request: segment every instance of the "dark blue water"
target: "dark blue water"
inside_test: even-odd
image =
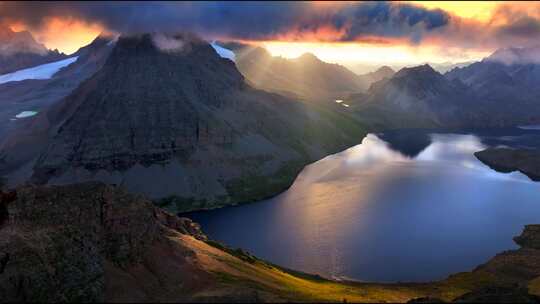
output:
[[[534,183],[520,173],[503,174],[493,171],[475,158],[473,154],[489,145],[528,146],[539,140],[540,131],[516,130],[509,133],[478,132],[474,134],[437,134],[406,131],[367,136],[361,144],[340,153],[332,155],[306,167],[289,190],[272,199],[256,203],[189,215],[213,238],[234,247],[241,247],[261,258],[283,266],[328,277],[382,282],[399,281],[424,281],[441,279],[452,273],[471,270],[500,251],[517,248],[511,238],[519,234],[525,224],[540,223],[540,183]]]

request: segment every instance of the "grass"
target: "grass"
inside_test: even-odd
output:
[[[404,302],[414,298],[425,297],[439,298],[445,301],[450,301],[468,292],[481,287],[499,285],[498,278],[490,274],[484,272],[462,273],[440,282],[426,283],[403,283],[389,284],[342,282],[332,281],[310,275],[286,271],[281,268],[257,260],[254,264],[254,269],[247,269],[241,264],[228,262],[229,266],[244,274],[240,277],[235,277],[227,274],[229,282],[241,282],[247,286],[254,286],[262,291],[270,292],[288,301],[303,302]]]
[[[258,290],[263,294],[265,293],[275,295],[284,301],[301,302],[405,302],[415,298],[427,297],[450,301],[468,292],[487,286],[502,286],[511,287],[516,281],[508,280],[502,275],[496,275],[487,271],[479,270],[454,274],[444,280],[425,283],[391,283],[387,284],[377,283],[343,282],[329,280],[316,275],[308,274],[284,268],[261,260],[244,251],[231,249],[226,246],[216,242],[208,241],[207,244],[228,253],[237,259],[220,256],[215,258],[226,264],[232,271],[215,273],[221,283],[235,287],[241,286]],[[540,290],[540,277],[529,283],[530,293],[538,294]]]
[[[537,277],[537,278],[531,281],[530,282],[528,286],[529,290],[529,293],[538,296],[540,296],[540,277]]]
[[[269,198],[282,192],[289,188],[294,181],[296,177],[306,164],[301,161],[290,161],[280,166],[282,167],[273,174],[269,176],[264,176],[251,174],[228,181],[225,185],[227,191],[230,195],[232,201],[240,204],[250,202],[257,201]]]

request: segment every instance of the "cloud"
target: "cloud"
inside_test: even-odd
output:
[[[5,2],[0,4],[0,20],[15,22],[23,22],[32,28],[39,28],[51,17],[75,18],[90,23],[99,23],[110,30],[123,33],[134,32],[188,30],[195,31],[202,35],[214,36],[248,40],[269,40],[278,37],[304,37],[319,33],[333,33],[339,35],[325,39],[349,41],[375,36],[390,37],[411,37],[411,41],[419,42],[424,32],[447,25],[449,15],[440,10],[431,10],[407,4],[384,2],[367,2],[333,5],[319,5],[308,2],[173,2],[100,2],[96,3],[74,2],[44,2],[40,3],[18,2]]]
[[[163,33],[158,33],[153,35],[152,36],[152,40],[155,46],[161,50],[164,51],[175,52],[180,51],[184,48],[185,44],[184,40],[162,34]]]
[[[407,4],[383,2],[377,2],[373,3],[361,3],[347,7],[342,11],[337,13],[336,20],[346,20],[342,22],[351,24],[345,36],[340,39],[344,41],[358,40],[368,36],[374,36],[396,38],[407,37],[415,44],[420,42],[424,34],[433,30],[446,26],[450,19],[450,15],[441,10],[430,10],[420,7]]]
[[[429,43],[441,46],[485,49],[515,45],[525,45],[540,37],[540,5],[500,4],[489,22],[460,18],[450,12],[401,2],[344,2],[336,3],[302,2],[218,2],[5,2],[0,2],[0,23],[24,23],[28,29],[38,31],[52,20],[62,18],[100,27],[118,33],[192,31],[208,39],[271,40],[302,41],[353,42],[376,44],[400,43],[416,46]]]

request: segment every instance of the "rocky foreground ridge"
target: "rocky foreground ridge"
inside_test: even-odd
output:
[[[22,186],[0,196],[0,302],[32,302],[83,301],[132,302],[165,301],[184,302],[261,301],[284,302],[320,301],[325,302],[405,302],[411,300],[471,300],[478,301],[500,297],[523,301],[537,301],[540,293],[540,225],[530,225],[515,240],[522,248],[501,253],[485,264],[470,272],[453,275],[443,281],[421,284],[386,284],[337,282],[284,269],[260,260],[239,249],[235,250],[208,240],[195,223],[160,210],[144,197],[130,194],[118,187],[97,183],[87,183],[64,186]]]

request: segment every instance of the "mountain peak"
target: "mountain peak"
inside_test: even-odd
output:
[[[15,32],[11,28],[7,27],[0,27],[0,55],[9,56],[14,55],[18,53],[32,53],[42,55],[46,55],[48,51],[46,47],[42,44],[38,43],[34,38],[30,32],[26,31]]]
[[[396,73],[394,77],[397,78],[409,76],[421,76],[419,75],[427,76],[432,75],[436,77],[439,76],[443,76],[435,70],[428,64],[424,64],[419,66],[409,67],[403,68]]]
[[[7,38],[12,36],[15,33],[10,27],[0,26],[0,41],[1,41]]]
[[[321,60],[312,53],[308,52],[306,52],[297,58],[298,61],[305,62],[320,62]]]
[[[540,45],[529,47],[515,47],[499,49],[489,56],[482,61],[489,62],[497,62],[502,63],[507,65],[518,64],[536,63],[540,63]]]
[[[391,73],[392,74],[396,72],[391,68],[388,66],[385,65],[377,69],[374,73],[378,73],[378,74],[382,73],[387,74]]]

